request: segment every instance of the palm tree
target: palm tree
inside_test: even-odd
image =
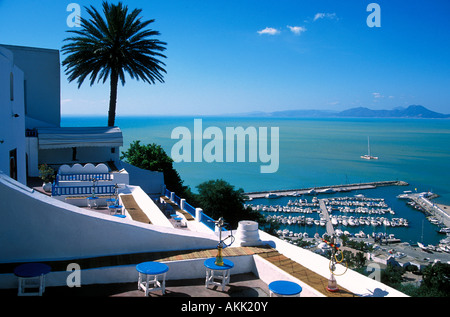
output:
[[[143,10],[135,9],[129,14],[128,8],[120,2],[116,5],[103,2],[104,19],[94,7],[85,8],[90,17],[89,21],[80,16],[81,30],[73,30],[67,31],[77,35],[66,39],[69,43],[62,47],[62,52],[68,55],[62,63],[66,67],[65,71],[70,82],[77,79],[79,89],[85,79],[89,76],[91,86],[97,81],[103,80],[103,84],[110,77],[110,99],[108,117],[108,126],[114,126],[115,122],[118,79],[124,85],[126,72],[133,79],[141,80],[153,85],[157,81],[164,82],[162,73],[167,73],[162,66],[166,65],[157,58],[167,58],[162,53],[165,49],[165,43],[151,37],[160,35],[160,32],[145,28],[155,20],[142,21],[139,15]]]

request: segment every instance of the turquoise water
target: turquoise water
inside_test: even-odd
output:
[[[229,163],[183,162],[173,164],[185,182],[195,191],[198,184],[208,180],[222,178],[238,188],[242,188],[247,192],[253,191],[302,188],[338,184],[391,180],[402,180],[410,183],[409,187],[390,187],[364,192],[365,196],[378,195],[386,199],[393,199],[396,208],[403,210],[410,223],[410,228],[405,230],[401,238],[407,241],[418,241],[421,235],[423,215],[407,207],[404,201],[397,200],[395,196],[405,190],[432,191],[440,195],[436,202],[450,204],[450,120],[406,119],[351,119],[323,118],[319,119],[299,118],[202,117],[203,130],[209,127],[218,127],[225,135],[226,127],[268,127],[279,127],[279,167],[277,173],[265,174],[260,173],[260,166],[265,164],[259,158],[257,162],[239,162]],[[185,127],[194,133],[194,117],[118,117],[115,122],[123,131],[125,150],[133,140],[140,140],[144,144],[153,142],[161,145],[170,156],[172,147],[180,140],[171,139],[171,132],[177,127]],[[62,117],[62,126],[91,126],[106,125],[106,118],[94,117]],[[425,220],[424,229],[424,243],[435,243],[442,237],[434,234],[436,228]],[[379,157],[379,160],[364,161],[360,156],[367,153],[367,140],[370,136],[371,154]],[[203,139],[203,146],[210,141]]]

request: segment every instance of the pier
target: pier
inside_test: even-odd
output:
[[[447,206],[441,205],[435,203],[429,200],[436,196],[431,193],[404,193],[406,194],[399,195],[398,198],[411,200],[413,208],[415,206],[427,214],[438,219],[440,223],[446,227],[450,227],[450,210],[447,209]]]
[[[324,220],[325,218],[326,224],[326,231],[329,236],[332,237],[334,234],[335,233],[333,225],[332,225],[328,211],[328,210],[323,199],[319,199],[319,204]]]
[[[377,187],[388,186],[405,186],[410,185],[406,182],[402,181],[380,181],[376,182],[358,183],[353,184],[337,185],[314,187],[300,189],[280,190],[264,191],[243,193],[251,199],[264,198],[268,195],[273,194],[277,196],[286,196],[309,195],[313,195],[323,193],[344,192],[357,190],[372,189]]]

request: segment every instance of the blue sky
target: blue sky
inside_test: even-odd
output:
[[[161,32],[160,40],[167,42],[165,84],[150,85],[128,79],[125,87],[119,86],[117,115],[157,115],[214,114],[301,109],[319,109],[340,110],[362,106],[374,109],[391,109],[395,107],[419,104],[438,112],[450,113],[450,1],[401,0],[377,1],[353,0],[268,1],[264,0],[176,0],[154,1],[123,1],[131,8],[142,8],[143,19],[155,19],[152,28]],[[83,7],[91,4],[100,9],[102,1],[70,1],[58,0],[28,1],[0,0],[0,43],[60,49],[69,29],[66,20],[69,14],[66,10],[68,3],[78,3],[82,8],[82,17],[88,17]],[[107,114],[109,85],[98,84],[91,87],[87,81],[79,90],[76,83],[69,83],[63,69],[61,73],[62,114]],[[381,27],[368,27],[366,20],[370,13],[366,9],[371,1],[380,5]]]

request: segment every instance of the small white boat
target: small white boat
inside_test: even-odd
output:
[[[428,252],[431,251],[428,247],[424,246],[421,242],[417,242],[417,244],[419,247],[421,249]]]
[[[371,160],[378,160],[378,157],[372,156],[370,152],[370,141],[368,136],[368,154],[364,155],[361,156],[362,159]]]
[[[336,217],[334,215],[331,219],[332,226],[333,225],[338,225],[338,221]]]
[[[273,198],[277,198],[281,196],[275,193],[269,193],[265,195],[265,198],[271,199]]]

